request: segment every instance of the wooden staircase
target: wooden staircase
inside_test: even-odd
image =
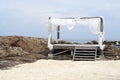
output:
[[[75,46],[73,57],[73,60],[76,61],[95,61],[96,60],[97,48],[98,47],[83,47]]]

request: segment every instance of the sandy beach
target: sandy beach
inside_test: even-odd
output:
[[[7,70],[0,70],[0,80],[120,80],[120,61],[78,61],[64,60],[60,61],[56,60],[39,60],[39,61],[32,63],[21,64],[16,66],[11,69]]]

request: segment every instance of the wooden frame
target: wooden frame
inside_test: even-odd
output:
[[[98,19],[96,18],[100,19],[100,33],[99,34],[103,36],[104,36],[104,30],[103,32],[104,28],[103,23],[103,18],[101,17],[82,17],[78,19]],[[52,40],[52,25],[49,23],[49,31],[48,44],[49,49],[53,49]],[[60,37],[60,25],[58,25],[57,28],[57,41],[56,41],[58,44]],[[77,19],[73,17],[74,18],[58,18],[61,19]],[[51,17],[49,17],[49,22],[51,20]],[[102,40],[100,44],[101,44],[102,46],[103,42]]]

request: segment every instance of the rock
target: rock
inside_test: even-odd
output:
[[[23,49],[20,47],[9,47],[7,51],[8,55],[6,56],[21,56],[23,53]]]
[[[17,47],[21,48],[25,51],[30,52],[41,52],[47,50],[48,50],[47,43],[47,39],[41,38],[28,37],[18,36],[5,36],[7,37],[2,36],[1,38],[0,36],[0,44],[2,47],[5,46],[3,47],[7,46],[8,48],[13,47]]]
[[[0,61],[0,69],[5,70],[5,69],[9,69],[17,64],[16,62],[6,60],[4,61]]]
[[[3,57],[7,56],[7,48],[5,47],[1,47],[0,45],[0,57]]]
[[[0,50],[0,57],[5,57],[7,55],[6,52],[7,54],[6,50]]]
[[[5,67],[7,66],[16,65],[16,62],[19,63],[33,62],[39,59],[47,59],[47,55],[49,52],[47,45],[47,39],[41,38],[28,37],[18,36],[0,36],[0,61],[4,61],[2,62],[0,62],[0,69],[2,69],[5,65]],[[4,62],[5,61],[7,62]]]

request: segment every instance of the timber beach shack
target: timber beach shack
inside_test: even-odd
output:
[[[70,53],[72,57],[72,60],[96,60],[96,56],[98,56],[98,55],[97,50],[100,49],[100,54],[99,56],[103,56],[104,58],[103,52],[105,45],[103,44],[104,40],[104,34],[103,19],[102,17],[86,17],[74,18],[76,17],[70,18],[55,18],[49,17],[49,26],[48,33],[49,31],[48,42],[48,48],[52,51],[51,54],[47,55],[51,57],[51,56],[53,57],[67,52],[71,52]],[[75,24],[79,24],[80,26],[83,25],[87,25],[90,30],[91,28],[91,30],[94,34],[98,35],[98,44],[61,44],[59,43],[60,37],[60,27],[65,27],[65,26],[69,29],[71,29],[75,27]],[[53,40],[52,37],[52,29],[55,28],[56,28],[57,32],[57,36],[56,43],[53,44],[52,41]],[[80,37],[79,35],[78,37]]]

